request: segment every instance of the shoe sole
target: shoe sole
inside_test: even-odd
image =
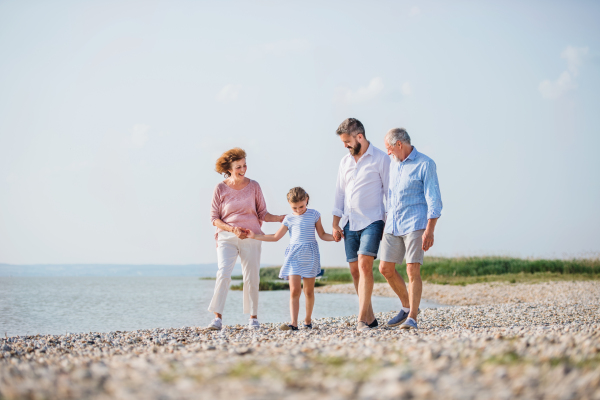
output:
[[[395,327],[405,322],[408,318],[408,315],[407,317],[397,323],[391,324],[386,325],[389,327]]]
[[[221,330],[221,328],[213,327],[214,326],[210,326],[209,325],[208,330],[215,331]]]
[[[403,323],[408,319],[408,315],[406,318],[397,323],[393,324],[387,324],[388,327],[395,327],[402,324]],[[421,312],[421,311],[419,308],[417,314],[418,316]],[[404,329],[406,329],[405,327]]]
[[[406,330],[417,329],[419,329],[408,325],[403,325],[399,327],[401,328],[400,329]]]

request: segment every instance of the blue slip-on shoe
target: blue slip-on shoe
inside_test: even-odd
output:
[[[409,313],[404,311],[405,310],[400,310],[400,312],[393,318],[387,322],[387,326],[390,327],[394,327],[399,325],[403,323],[408,317]]]
[[[408,318],[404,323],[400,325],[400,329],[408,329],[406,330],[414,329],[418,329],[417,323],[414,319],[410,318]]]

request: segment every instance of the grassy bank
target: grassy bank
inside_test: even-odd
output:
[[[600,259],[548,260],[533,260],[513,258],[495,257],[446,258],[436,257],[426,257],[421,268],[421,275],[423,279],[431,283],[442,284],[463,285],[484,282],[535,283],[550,281],[579,280],[600,280]],[[289,290],[288,282],[280,280],[278,276],[280,267],[266,267],[260,269],[260,290]],[[324,268],[324,274],[320,281],[317,281],[316,286],[328,284],[349,283],[353,281],[348,268]],[[373,268],[374,281],[378,283],[386,282],[385,278],[379,271],[379,260],[375,260]],[[397,264],[396,269],[406,281],[406,264]],[[231,286],[231,290],[242,290],[243,284]],[[241,280],[243,276],[232,276],[233,280]]]
[[[269,280],[261,280],[259,283],[259,291],[287,290],[289,290],[289,282],[281,280],[277,281]],[[235,285],[231,285],[230,288],[232,290],[243,290],[243,282]],[[315,282],[315,287],[323,286],[326,284],[319,281]],[[277,267],[277,272],[279,269]]]
[[[595,280],[600,279],[600,259],[548,260],[534,260],[498,257],[440,258],[442,257],[426,257],[421,268],[421,275],[423,279],[432,283],[447,284],[466,284],[482,282],[507,281],[512,283],[525,282],[532,283],[561,280]],[[321,282],[326,283],[349,283],[353,281],[348,268],[324,268],[325,272]],[[277,279],[279,267],[261,268],[261,279],[268,280],[273,280]],[[373,267],[374,282],[386,282],[385,278],[379,271],[379,260],[376,260]],[[406,264],[396,264],[396,269],[406,280]]]

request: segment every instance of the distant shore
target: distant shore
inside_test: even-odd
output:
[[[492,283],[463,286],[443,285],[426,286],[425,293],[430,296],[434,287],[439,288],[440,301],[461,303],[461,295],[475,305],[423,310],[419,318],[420,330],[408,332],[385,327],[385,321],[393,316],[394,312],[377,314],[381,327],[362,334],[355,330],[355,317],[322,318],[314,321],[315,329],[291,333],[278,330],[278,324],[265,324],[256,332],[241,326],[228,326],[218,333],[197,327],[86,334],[0,338],[0,398],[12,400],[26,398],[71,399],[141,398],[148,399],[238,398],[351,399],[434,398],[456,399],[473,398],[594,398],[600,390],[600,281],[524,284]],[[347,285],[334,285],[318,289],[349,290]],[[377,285],[380,294],[384,286]]]

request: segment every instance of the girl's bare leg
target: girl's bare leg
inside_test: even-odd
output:
[[[299,299],[302,291],[301,284],[301,277],[298,275],[289,275],[290,299],[290,305],[291,325],[296,326],[296,328],[298,324],[299,304]]]
[[[304,290],[306,305],[306,311],[305,324],[311,324],[312,318],[312,314],[315,300],[314,296],[314,292],[315,278],[304,278]]]

